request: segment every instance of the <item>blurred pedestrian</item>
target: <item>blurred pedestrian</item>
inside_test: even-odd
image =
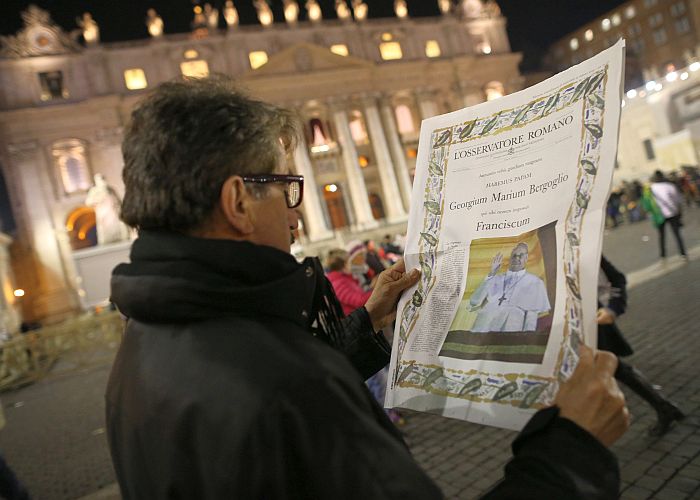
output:
[[[412,457],[400,434],[362,383],[388,363],[390,348],[380,331],[394,320],[399,294],[419,281],[418,270],[407,271],[402,261],[381,273],[367,304],[345,317],[317,258],[297,262],[290,253],[290,232],[297,227],[304,178],[291,174],[285,159],[294,147],[300,125],[289,111],[243,96],[226,76],[162,83],[133,110],[123,141],[125,192],[121,219],[140,232],[131,249],[130,261],[112,271],[111,298],[128,318],[106,391],[107,437],[122,496],[129,499],[324,498],[442,499],[444,495]],[[629,414],[613,375],[618,362],[612,354],[580,347],[578,364],[570,379],[562,383],[551,407],[537,411],[513,444],[514,456],[506,466],[504,479],[487,494],[488,498],[616,498],[620,489],[619,463],[608,449],[629,427]]]
[[[665,178],[662,172],[657,169],[652,178],[652,183],[650,187],[651,193],[656,204],[663,217],[663,222],[657,226],[659,233],[660,255],[662,259],[666,257],[665,230],[666,224],[670,225],[678,246],[679,252],[687,261],[687,256],[680,229],[682,225],[681,216],[682,197],[675,184]]]
[[[346,249],[348,262],[348,268],[349,272],[357,281],[364,290],[368,290],[372,288],[377,275],[368,265],[366,259],[367,250],[362,242],[358,240],[353,240],[346,245]]]
[[[349,314],[356,309],[365,305],[372,293],[371,289],[365,289],[351,271],[351,265],[348,252],[342,249],[333,249],[328,252],[326,260],[325,267],[327,271],[326,275],[333,287],[334,292],[343,310],[344,314]],[[355,254],[356,259],[359,254]]]
[[[618,270],[603,256],[599,275],[597,320],[598,324],[598,348],[615,354],[619,357],[625,357],[633,354],[633,350],[616,324],[616,319],[625,312],[627,305],[626,277]],[[685,416],[676,405],[664,397],[662,393],[644,377],[641,372],[623,360],[619,360],[615,378],[621,382],[652,406],[657,414],[657,421],[648,431],[649,435],[657,437],[665,434],[676,421],[682,420]]]
[[[382,261],[381,257],[377,251],[377,246],[373,240],[365,240],[364,244],[366,251],[366,260],[367,264],[373,272],[377,275],[383,271],[386,267]]]

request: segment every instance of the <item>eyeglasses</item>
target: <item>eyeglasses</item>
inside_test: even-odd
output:
[[[271,174],[261,174],[257,175],[242,176],[242,181],[247,182],[260,184],[273,183],[285,183],[285,198],[287,207],[291,209],[296,208],[301,204],[303,196],[303,184],[304,180],[303,176],[295,175]]]

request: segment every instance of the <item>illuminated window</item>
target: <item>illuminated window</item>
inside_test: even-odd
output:
[[[415,159],[417,156],[417,149],[413,148],[409,148],[407,151],[407,156],[410,158]]]
[[[363,144],[368,142],[368,138],[366,129],[362,119],[362,115],[359,111],[355,111],[351,113],[351,117],[349,122],[349,126],[351,133],[351,135],[355,143],[359,144]]]
[[[627,19],[631,19],[632,18],[636,15],[636,11],[634,6],[628,6],[625,10],[625,15]]]
[[[412,114],[408,106],[404,104],[401,104],[396,107],[395,112],[398,128],[400,134],[407,134],[415,132],[415,126]]]
[[[349,52],[348,47],[344,44],[335,44],[330,47],[331,52],[338,55],[343,56],[348,56]]]
[[[439,57],[441,54],[441,50],[439,45],[436,40],[428,40],[426,43],[425,50],[426,56],[430,58]]]
[[[402,58],[402,52],[401,47],[399,42],[384,42],[380,44],[380,50],[381,56],[383,60],[396,60]]]
[[[601,21],[601,27],[603,31],[607,31],[609,30],[611,26],[611,22],[609,18],[606,18]]]
[[[268,57],[266,51],[254,51],[249,53],[249,59],[250,65],[252,69],[256,69],[262,66],[268,62]]]
[[[621,23],[621,18],[620,14],[616,13],[611,17],[612,26],[619,26]]]
[[[579,42],[577,38],[572,38],[569,43],[570,49],[573,51],[577,50],[579,47]]]
[[[496,99],[502,97],[505,93],[504,87],[499,81],[494,81],[489,83],[485,86],[484,91],[486,95],[486,100],[488,101]]]
[[[369,164],[369,160],[367,156],[363,155],[359,155],[358,160],[359,166],[362,168],[366,168]]]
[[[52,71],[48,72],[43,72],[38,74],[41,88],[41,100],[45,101],[68,98],[69,94],[67,89],[64,86],[63,75],[61,71]]]
[[[137,90],[147,88],[148,85],[145,73],[142,68],[132,68],[124,71],[124,78],[127,89],[132,90]]]
[[[381,40],[384,42],[392,41],[393,39],[393,37],[391,33],[386,32],[381,35]]]
[[[585,31],[584,37],[586,41],[590,41],[593,40],[594,36],[593,30],[589,29]]]
[[[52,154],[54,166],[58,171],[63,187],[64,192],[67,194],[86,191],[91,186],[90,171],[87,163],[86,150],[84,142],[78,139],[65,139],[53,143],[52,148]]]
[[[183,54],[185,59],[196,59],[199,55],[197,51],[193,49],[189,49],[184,52],[184,54]]]
[[[209,70],[207,62],[204,60],[183,61],[180,65],[181,72],[183,76],[191,78],[203,78],[209,76]]]

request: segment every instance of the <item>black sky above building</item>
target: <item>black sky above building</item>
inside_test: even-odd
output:
[[[33,3],[49,11],[54,21],[67,31],[77,29],[76,18],[86,11],[91,13],[100,26],[101,38],[103,42],[130,40],[148,37],[145,24],[146,9],[154,7],[164,21],[166,33],[189,32],[193,5],[207,1],[177,0],[101,0],[97,1],[81,0],[3,0],[3,14],[0,18],[0,35],[15,34],[22,26],[20,12]],[[538,69],[542,54],[550,44],[585,23],[622,4],[624,0],[498,0],[504,16],[508,19],[508,32],[513,50],[524,52],[523,72]],[[438,15],[437,0],[407,0],[410,15],[414,17]],[[393,0],[366,0],[369,6],[369,17],[394,17]],[[241,24],[257,24],[257,19],[252,0],[234,0],[241,19]],[[335,18],[334,0],[319,0],[325,18]],[[277,22],[283,20],[282,0],[267,0],[273,9]],[[221,7],[225,0],[208,0],[214,7]],[[306,0],[298,0],[302,6]],[[302,8],[302,20],[306,13]]]

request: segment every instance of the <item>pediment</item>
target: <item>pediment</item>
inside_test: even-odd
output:
[[[371,62],[351,56],[342,56],[331,52],[329,48],[309,43],[299,43],[285,49],[271,56],[266,64],[248,74],[248,77],[286,75],[308,73],[317,71],[347,69],[359,69],[374,66]]]

